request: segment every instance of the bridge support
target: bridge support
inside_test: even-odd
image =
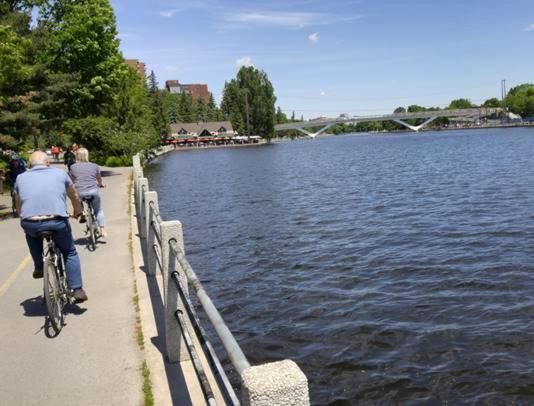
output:
[[[437,118],[439,117],[435,116],[434,116],[429,118],[421,124],[417,126],[414,126],[410,125],[399,119],[393,119],[393,121],[406,127],[412,130],[413,131],[417,132],[426,126],[431,122]]]
[[[324,132],[334,124],[328,124],[315,133],[311,133],[303,128],[301,127],[295,128],[299,131],[312,138],[314,138]]]

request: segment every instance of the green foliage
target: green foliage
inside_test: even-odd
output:
[[[164,139],[169,135],[170,131],[168,114],[166,114],[164,106],[163,97],[160,90],[158,89],[156,76],[153,70],[148,79],[148,94],[150,106],[152,113],[152,124],[158,135]]]
[[[21,85],[30,78],[32,71],[31,67],[26,62],[26,53],[29,48],[30,44],[29,40],[18,35],[11,26],[0,25],[0,94],[13,93],[21,90]],[[3,100],[0,97],[0,102]]]
[[[49,51],[47,55],[47,62],[52,70],[56,72],[78,74],[80,78],[80,86],[75,96],[75,100],[79,107],[81,116],[103,114],[106,105],[112,104],[114,91],[120,79],[120,67],[122,60],[119,50],[119,42],[117,35],[115,17],[111,6],[108,0],[92,0],[63,3],[64,8],[61,13],[61,20],[54,19],[47,22],[51,30],[49,40]]]
[[[283,124],[288,122],[288,119],[286,115],[282,111],[280,107],[278,107],[276,111],[276,114],[275,118],[276,124]]]
[[[495,97],[487,100],[483,103],[482,107],[493,108],[501,107],[501,101]]]
[[[464,98],[460,98],[452,101],[451,102],[448,107],[448,109],[465,109],[477,107],[468,99]]]
[[[241,133],[247,129],[247,111],[250,128],[250,135],[256,134],[268,139],[273,136],[276,116],[275,107],[276,98],[274,94],[274,89],[265,72],[257,70],[253,67],[242,67],[239,71],[236,78],[225,84],[221,106],[223,113],[230,119],[235,130]]]
[[[106,159],[104,165],[108,167],[119,167],[132,166],[132,156],[130,155],[124,155],[122,156],[111,156]]]
[[[534,85],[527,83],[515,87],[510,90],[507,95],[504,101],[505,107],[509,109],[513,113],[517,114],[523,117],[534,117]]]

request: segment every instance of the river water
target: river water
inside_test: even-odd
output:
[[[188,151],[169,154],[150,166],[147,172],[151,188],[158,191],[163,218],[183,221],[187,256],[252,364],[287,358],[294,359],[308,376],[312,403],[321,405],[415,403],[533,404],[534,391],[534,131],[530,129],[489,129],[385,135],[349,135],[282,143],[262,147]]]

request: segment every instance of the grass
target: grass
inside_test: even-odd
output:
[[[146,361],[147,360],[143,361],[142,369],[143,383],[143,390],[145,398],[145,406],[153,406],[154,404],[154,399],[150,377],[150,371],[147,365]]]
[[[139,294],[138,292],[135,274],[135,269],[133,263],[133,241],[132,228],[130,223],[128,239],[129,250],[132,260],[133,288],[134,294],[132,300],[134,306],[136,322],[135,329],[136,341],[142,352],[145,348],[144,343],[144,335],[142,329],[142,322],[140,314]],[[152,384],[150,378],[150,371],[147,364],[146,359],[144,359],[141,368],[141,372],[143,380],[142,389],[144,396],[144,406],[154,406],[154,397],[152,389]],[[128,199],[129,203],[128,208],[128,213],[131,220],[132,212],[132,180],[131,178],[128,187]]]

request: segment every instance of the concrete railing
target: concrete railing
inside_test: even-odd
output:
[[[146,252],[146,270],[149,275],[155,275],[158,271],[162,273],[165,313],[165,344],[166,354],[170,362],[192,361],[208,404],[216,404],[213,393],[195,347],[193,338],[196,337],[215,377],[227,404],[240,404],[215,352],[200,323],[190,299],[190,288],[197,298],[214,329],[241,381],[241,403],[246,406],[297,405],[309,405],[309,399],[307,379],[296,363],[290,360],[269,363],[252,367],[200,282],[185,256],[182,225],[178,220],[164,221],[160,216],[157,192],[149,190],[148,180],[144,176],[139,154],[133,158],[133,174],[136,215],[139,223],[139,233]],[[174,149],[166,146],[153,151],[149,156],[156,157]]]

